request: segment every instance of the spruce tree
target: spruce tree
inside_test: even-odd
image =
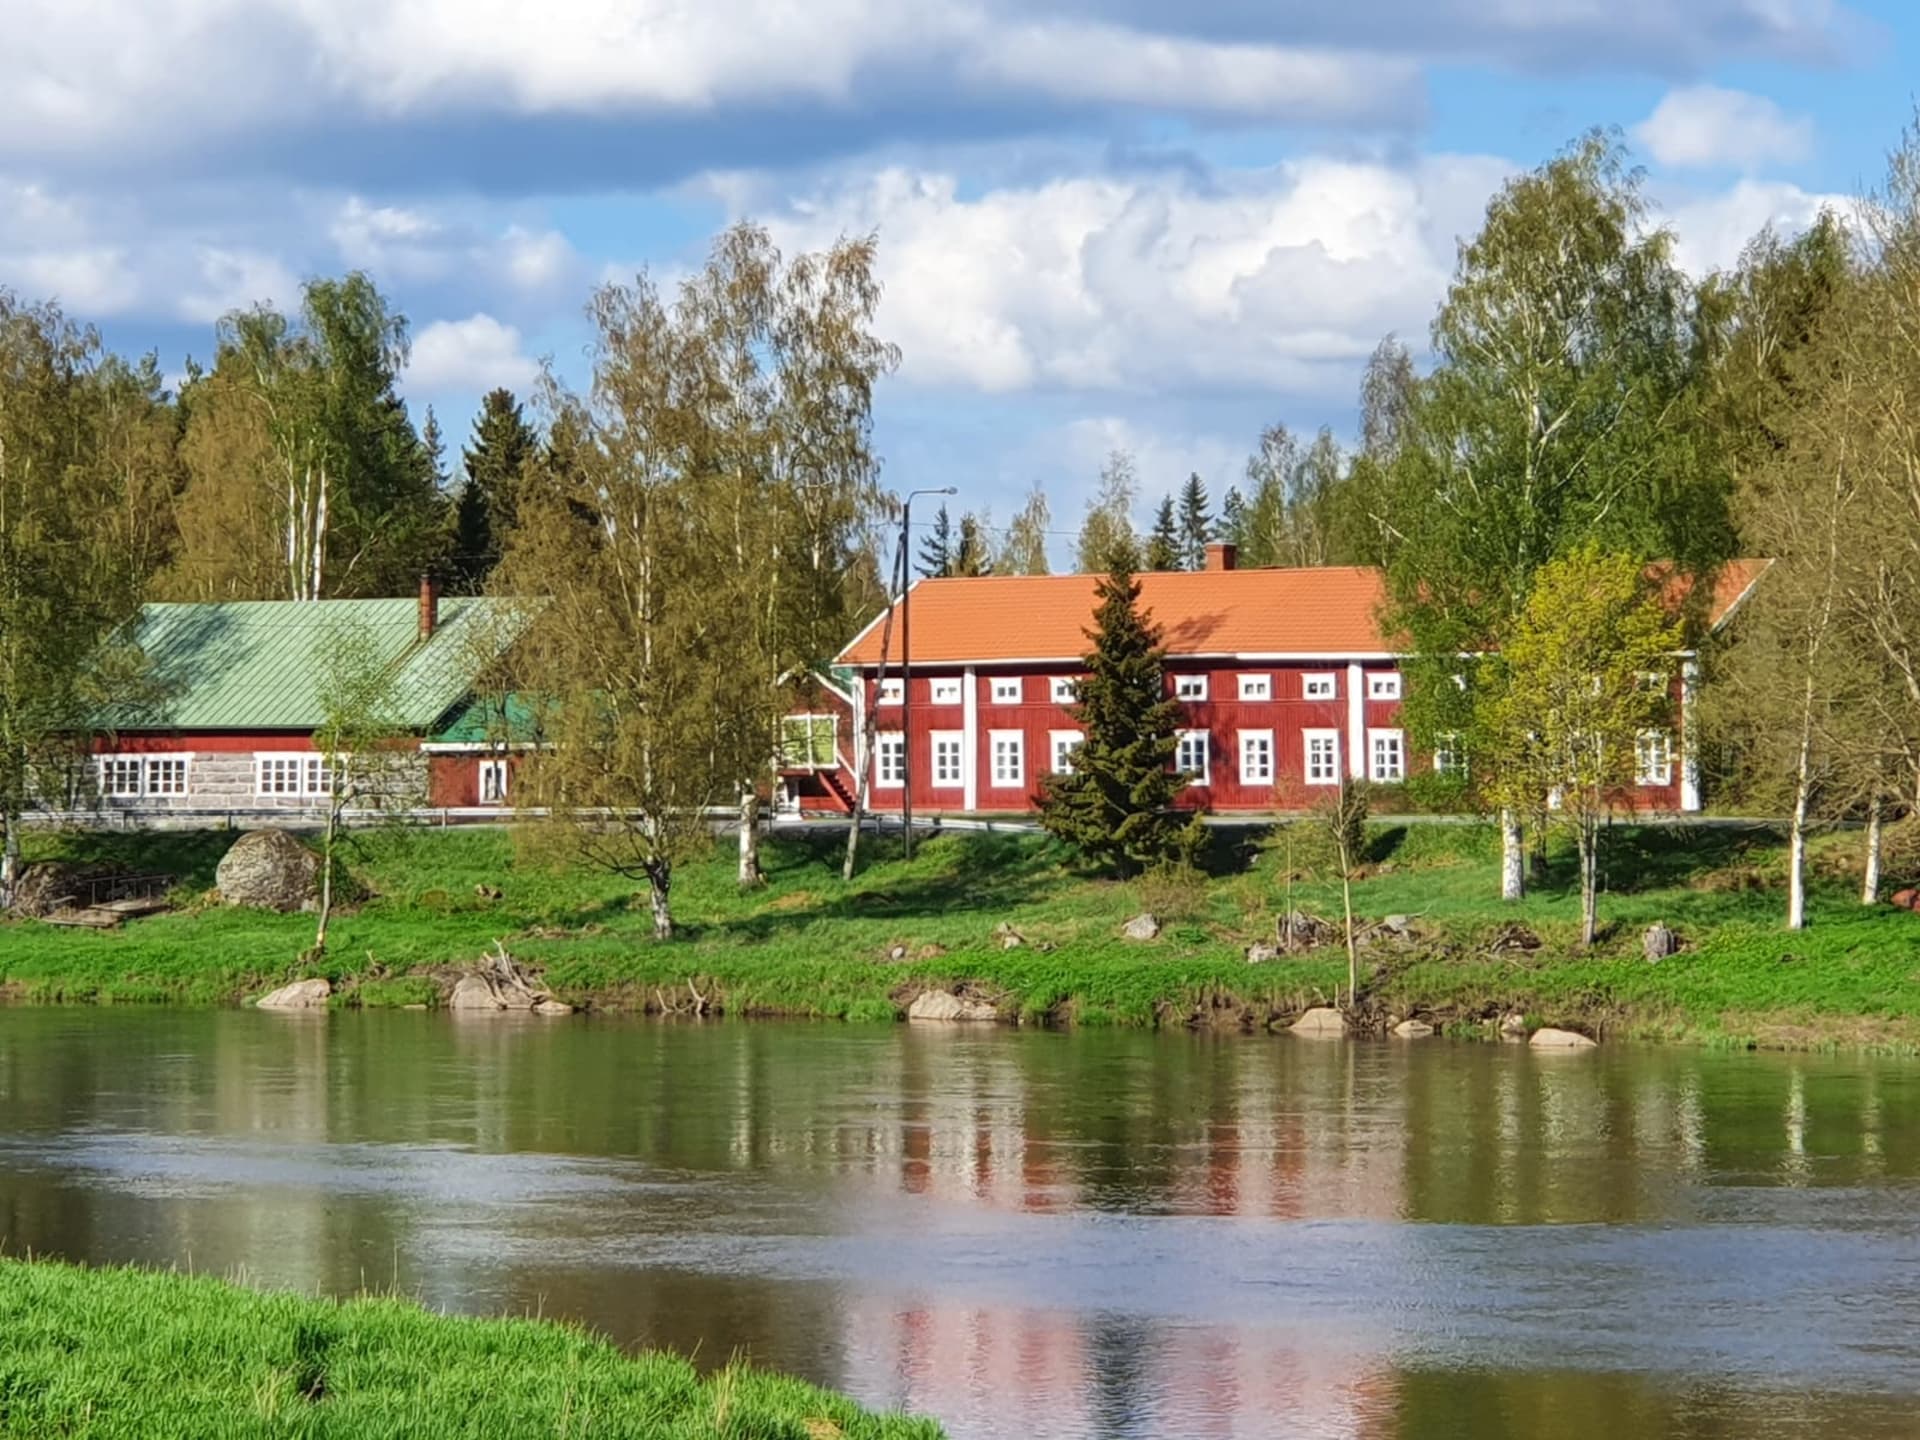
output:
[[[948,509],[943,503],[937,512],[930,534],[922,541],[918,562],[921,575],[928,578],[943,578],[954,574],[955,539]]]
[[[1243,550],[1246,542],[1247,510],[1246,502],[1237,487],[1230,486],[1223,499],[1218,534],[1220,539]]]
[[[1182,550],[1173,498],[1165,496],[1156,512],[1155,522],[1146,550],[1146,568],[1155,571],[1170,571],[1182,568]]]
[[[467,477],[454,506],[454,578],[456,588],[469,594],[478,591],[499,559],[503,534],[513,525],[523,469],[539,454],[537,434],[525,419],[512,391],[499,387],[484,396],[481,412],[475,421],[472,441],[462,452]]]
[[[1167,693],[1159,629],[1139,607],[1139,583],[1122,563],[1098,581],[1095,626],[1088,634],[1094,648],[1084,659],[1088,673],[1070,713],[1083,730],[1083,743],[1073,752],[1071,772],[1046,776],[1042,784],[1042,826],[1112,873],[1131,875],[1151,867],[1192,862],[1204,839],[1199,817],[1184,818],[1173,805],[1186,780],[1173,770],[1183,707]]]
[[[1206,488],[1198,473],[1191,473],[1181,492],[1179,508],[1179,554],[1182,567],[1191,570],[1203,569],[1205,562],[1205,547],[1213,538],[1213,522]]]
[[[991,573],[993,568],[990,548],[986,536],[987,522],[972,513],[963,514],[958,529],[958,539],[954,550],[949,572],[956,576],[979,576]]]

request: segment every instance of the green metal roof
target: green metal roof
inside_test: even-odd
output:
[[[534,743],[539,739],[539,718],[533,705],[517,691],[503,695],[476,696],[466,700],[442,722],[441,728],[429,738],[432,743],[497,745]]]
[[[410,597],[393,599],[150,604],[144,607],[131,633],[167,696],[157,718],[128,719],[129,726],[191,730],[313,729],[324,723],[319,656],[347,627],[366,635],[393,669],[392,719],[406,728],[428,730],[465,698],[482,667],[505,650],[529,620],[532,608],[521,602],[479,597],[441,599],[435,632],[423,642],[418,635],[418,600]]]

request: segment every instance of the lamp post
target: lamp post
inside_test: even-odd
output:
[[[910,515],[912,499],[922,495],[952,496],[958,492],[955,486],[916,489],[908,493],[903,502],[902,521],[903,589],[901,599],[903,784],[902,789],[904,859],[912,859],[912,777],[910,609],[911,582]]]

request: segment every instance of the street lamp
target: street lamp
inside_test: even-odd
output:
[[[912,856],[912,769],[911,708],[910,608],[912,556],[910,546],[910,512],[912,499],[924,495],[952,496],[958,492],[955,486],[916,489],[908,493],[903,501],[902,522],[903,590],[901,598],[903,782],[902,793],[904,858],[910,861]]]

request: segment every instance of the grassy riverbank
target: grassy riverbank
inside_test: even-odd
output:
[[[653,943],[644,898],[618,877],[522,866],[502,830],[381,833],[362,837],[354,866],[374,897],[337,922],[326,968],[344,1004],[430,1004],[440,991],[428,970],[470,960],[499,940],[564,998],[596,1007],[876,1020],[895,1018],[922,987],[966,988],[1026,1023],[1265,1026],[1332,998],[1346,978],[1346,955],[1335,946],[1251,967],[1243,956],[1289,906],[1337,916],[1337,890],[1284,835],[1223,837],[1209,874],[1187,883],[1106,881],[1080,874],[1060,850],[1035,835],[950,834],[923,843],[911,864],[898,859],[897,840],[849,885],[838,879],[839,837],[793,836],[768,843],[766,888],[741,895],[726,848],[681,874],[674,897],[682,938]],[[1517,907],[1496,901],[1495,837],[1481,825],[1377,825],[1369,871],[1354,893],[1362,917],[1413,916],[1413,940],[1374,943],[1363,954],[1363,999],[1376,1016],[1415,1014],[1464,1028],[1506,1011],[1613,1035],[1776,1045],[1866,1044],[1897,1049],[1920,1044],[1920,916],[1858,906],[1847,867],[1858,837],[1833,836],[1816,858],[1812,928],[1795,936],[1781,930],[1781,845],[1771,832],[1701,827],[1616,830],[1602,912],[1609,930],[1594,952],[1578,950],[1571,857],[1556,855],[1547,881]],[[103,934],[14,921],[0,928],[0,981],[17,999],[232,1003],[299,974],[292,962],[310,939],[310,919],[195,905]],[[39,852],[169,871],[189,895],[207,888],[228,835],[39,836]],[[1640,959],[1639,933],[1657,919],[1679,931],[1687,948],[1656,966]],[[1144,945],[1120,938],[1122,924],[1143,909],[1165,922],[1161,937]],[[1518,923],[1541,941],[1535,950],[1501,946],[1501,930]],[[994,927],[1011,923],[1027,943],[1006,950]]]
[[[436,1315],[394,1298],[339,1303],[284,1293],[262,1294],[205,1278],[8,1260],[0,1269],[0,1436],[91,1436],[100,1440],[182,1440],[203,1436],[375,1440],[379,1437],[491,1437],[616,1435],[678,1440],[725,1436],[781,1440],[939,1440],[933,1421],[870,1415],[849,1401],[800,1382],[737,1366],[703,1378],[684,1359],[659,1353],[631,1356],[574,1328],[531,1320],[470,1320]]]

